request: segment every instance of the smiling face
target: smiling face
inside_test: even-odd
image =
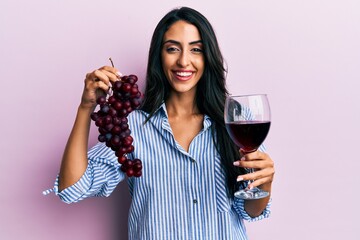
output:
[[[203,46],[200,34],[197,28],[193,25],[181,20],[179,20],[170,27],[165,34],[163,40],[163,44],[161,52],[162,58],[162,64],[163,70],[172,88],[172,91],[179,93],[191,92],[196,93],[196,85],[201,78],[205,67],[203,51]]]

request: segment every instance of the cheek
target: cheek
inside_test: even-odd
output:
[[[168,78],[169,76],[169,68],[167,64],[165,63],[163,63],[162,67],[164,75]]]
[[[205,64],[203,59],[199,59],[196,63],[198,70],[199,71],[202,73],[203,72],[205,68]]]
[[[166,56],[162,55],[162,66],[165,72],[169,67],[170,65],[169,57],[164,57]]]
[[[162,59],[162,68],[164,73],[166,74],[168,67],[167,68],[167,63],[163,57]]]
[[[165,61],[162,62],[162,67],[163,73],[167,80],[171,79],[170,78],[171,73],[170,69],[172,68],[169,67],[169,63]]]

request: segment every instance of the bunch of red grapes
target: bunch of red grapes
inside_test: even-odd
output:
[[[137,76],[132,74],[127,76],[122,76],[121,81],[117,81],[111,86],[112,91],[109,91],[109,94],[105,96],[101,96],[96,100],[100,107],[98,111],[91,114],[91,118],[95,123],[98,128],[99,133],[98,140],[101,142],[105,142],[106,146],[112,149],[118,158],[118,161],[121,165],[121,171],[125,172],[128,177],[140,177],[142,174],[142,163],[140,159],[129,160],[126,155],[134,151],[133,140],[129,127],[127,118],[128,114],[139,107],[141,102],[141,94],[136,83],[138,79]]]

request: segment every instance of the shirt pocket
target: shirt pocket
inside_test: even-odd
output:
[[[228,196],[226,184],[226,176],[224,171],[221,166],[219,157],[218,159],[217,157],[215,160],[215,185],[216,199],[217,211],[221,213],[222,212],[227,212],[229,211],[231,206],[229,197]]]

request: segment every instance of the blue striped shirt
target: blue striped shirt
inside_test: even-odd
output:
[[[132,199],[129,215],[129,239],[149,239],[164,240],[175,239],[234,240],[247,239],[244,220],[255,221],[270,216],[270,202],[260,217],[252,218],[244,211],[244,200],[227,197],[225,175],[221,166],[220,158],[213,141],[210,127],[212,123],[208,116],[204,117],[203,128],[192,141],[187,152],[175,141],[168,119],[165,104],[163,104],[149,121],[145,125],[143,124],[148,114],[139,110],[134,111],[128,116],[129,124],[134,140],[134,152],[127,157],[132,159],[137,158],[141,159],[143,164],[143,175],[138,178],[127,178]],[[125,179],[125,174],[120,170],[120,166],[113,151],[102,143],[99,143],[88,151],[88,166],[85,173],[78,182],[58,193],[58,177],[53,189],[43,192],[47,194],[53,191],[66,203],[76,202],[91,196],[109,196],[119,182]]]

